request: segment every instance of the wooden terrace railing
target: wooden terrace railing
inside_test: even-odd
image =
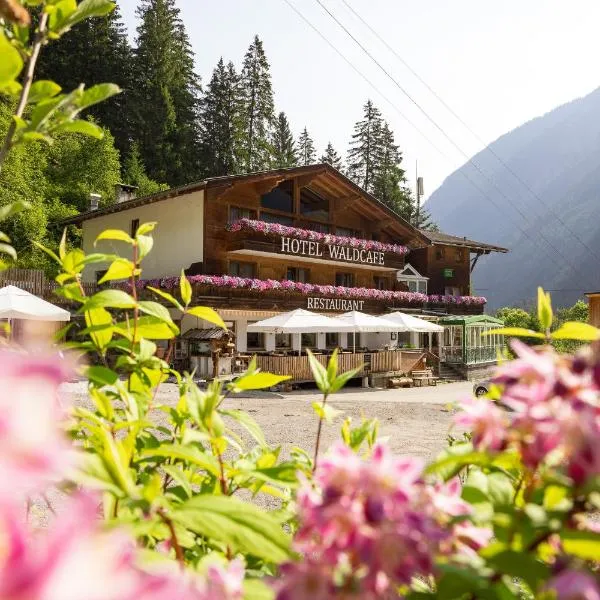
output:
[[[341,353],[338,357],[338,373],[345,372],[363,365],[357,376],[363,376],[367,374],[384,373],[408,373],[413,370],[423,368],[427,352],[394,350],[390,351],[361,353]],[[281,375],[291,375],[291,382],[307,382],[313,379],[307,356],[287,356],[257,355],[257,365],[261,370]],[[316,354],[316,359],[326,367],[329,356]]]

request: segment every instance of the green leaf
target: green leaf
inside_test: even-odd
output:
[[[111,341],[113,333],[112,320],[111,314],[102,307],[85,310],[84,315],[87,327],[93,330],[90,334],[92,341],[97,349],[102,353]]]
[[[64,260],[66,253],[66,234],[67,232],[65,227],[63,231],[59,245],[59,256],[63,263],[64,265]]]
[[[548,566],[535,559],[533,555],[510,550],[506,550],[498,553],[488,559],[488,565],[503,574],[523,579],[529,586],[531,590],[535,593],[538,587],[539,583],[547,579],[550,573]]]
[[[85,256],[84,252],[80,249],[76,248],[65,255],[62,261],[63,270],[67,273],[74,275],[78,273],[83,270],[84,266],[82,262],[84,260]]]
[[[138,306],[140,311],[146,314],[154,316],[162,321],[166,323],[172,324],[175,329],[176,327],[173,322],[169,312],[167,308],[161,304],[153,301],[139,301]]]
[[[326,371],[327,371],[327,379],[330,387],[336,379],[338,367],[338,349],[336,348],[330,358],[329,358]]]
[[[86,377],[92,382],[100,386],[113,386],[118,380],[118,374],[113,370],[103,366],[91,366],[86,369]]]
[[[445,480],[450,479],[460,472],[463,467],[470,465],[476,465],[481,466],[489,464],[490,460],[489,456],[481,452],[473,452],[471,444],[461,444],[450,448],[445,455],[440,458],[426,468],[426,472],[432,474],[439,474]],[[470,448],[471,451],[462,452],[462,448]]]
[[[539,332],[532,330],[524,328],[518,327],[509,327],[507,328],[495,328],[495,329],[486,331],[481,334],[482,336],[489,335],[502,335],[516,337],[531,337],[541,339],[545,339],[545,335]]]
[[[88,299],[84,306],[84,310],[103,307],[128,309],[136,307],[136,301],[132,296],[122,290],[114,289],[109,289],[98,292],[93,296]]]
[[[136,236],[139,235],[144,235],[152,232],[155,228],[157,224],[157,222],[147,222],[140,225],[139,225],[136,231]]]
[[[180,294],[183,302],[186,307],[190,304],[192,297],[192,288],[182,268],[180,279]]]
[[[324,419],[326,422],[330,422],[338,415],[342,412],[328,404],[324,404],[320,401],[315,401],[311,404],[314,411],[320,419]]]
[[[292,378],[289,376],[282,376],[264,372],[258,372],[242,376],[234,381],[230,385],[230,389],[236,393],[246,390],[256,390],[269,388],[282,382]]]
[[[508,506],[512,505],[515,491],[509,478],[504,473],[494,472],[487,475],[488,485],[488,495],[494,506],[499,507]]]
[[[3,221],[8,218],[13,216],[18,213],[31,208],[31,204],[28,202],[22,201],[19,201],[6,205],[0,207],[0,221]]]
[[[132,262],[123,258],[118,258],[112,262],[104,275],[97,283],[101,284],[107,281],[126,279],[128,279],[133,275],[134,266]]]
[[[115,331],[123,335],[128,339],[138,343],[141,338],[154,339],[173,339],[177,334],[173,326],[154,316],[143,316],[138,318],[136,332],[134,341],[133,338],[134,330],[133,321],[127,322],[120,322],[115,325]]]
[[[159,447],[147,449],[142,451],[142,456],[146,459],[161,457],[162,458],[172,458],[200,468],[216,477],[220,477],[220,472],[218,463],[214,456],[198,449],[197,447],[177,444],[164,444]]]
[[[100,139],[104,138],[104,133],[101,127],[92,122],[80,119],[76,119],[71,121],[66,121],[62,123],[55,128],[55,132],[64,132],[77,133]]]
[[[174,521],[196,533],[231,547],[235,551],[253,555],[278,564],[290,557],[290,538],[286,535],[278,522],[268,513],[254,505],[229,496],[199,495],[182,504],[173,514]]]
[[[318,361],[311,351],[307,349],[307,353],[309,361],[309,365],[311,369],[315,382],[317,386],[322,393],[329,393],[330,389],[327,372],[326,368]]]
[[[560,536],[564,550],[569,554],[573,555],[585,560],[598,561],[600,554],[600,534],[595,532],[587,531],[571,530],[567,529],[562,531]]]
[[[141,260],[150,253],[153,246],[153,239],[151,236],[143,235],[136,235],[136,240],[139,250],[138,255],[138,259]]]
[[[109,229],[102,232],[98,235],[94,243],[95,246],[98,241],[105,240],[112,240],[123,241],[132,245],[134,241],[124,230]]]
[[[17,253],[15,249],[14,249],[12,245],[0,242],[0,253],[10,255],[13,260],[17,260]]]
[[[274,590],[261,579],[245,579],[243,583],[243,594],[244,600],[274,600],[275,596]]]
[[[330,389],[330,393],[335,393],[344,387],[347,382],[351,379],[357,376],[361,371],[363,367],[361,366],[355,368],[345,372],[339,375],[335,378],[331,384]]]
[[[41,250],[47,254],[55,261],[61,266],[62,266],[62,262],[60,258],[50,249],[44,246],[35,240],[32,240],[32,243]]]
[[[232,409],[233,410],[221,410],[220,413],[225,416],[228,416],[236,421],[246,429],[257,443],[262,447],[267,447],[267,443],[260,425],[245,411]]]
[[[543,288],[538,287],[538,319],[544,331],[548,331],[552,325],[553,315],[550,294],[544,292]]]
[[[174,305],[180,310],[183,311],[183,307],[176,298],[175,298],[170,294],[160,289],[149,286],[145,289],[147,289],[158,295]]]
[[[61,91],[61,87],[53,81],[47,80],[38,80],[32,84],[29,95],[28,100],[29,103],[36,103],[42,100],[54,97]]]
[[[0,86],[12,83],[19,75],[23,67],[23,61],[18,51],[9,41],[6,37],[3,30],[0,29],[0,54],[1,58],[0,63]]]
[[[216,311],[210,308],[206,307],[198,306],[187,308],[186,313],[192,315],[196,317],[214,324],[214,325],[227,329],[225,324],[222,319]]]
[[[83,0],[78,6],[76,11],[72,13],[67,22],[68,26],[70,27],[90,17],[98,17],[107,15],[114,10],[115,4],[109,0]]]
[[[581,322],[566,322],[557,330],[551,333],[551,339],[565,339],[585,341],[591,342],[600,339],[600,329],[597,328],[589,324]]]

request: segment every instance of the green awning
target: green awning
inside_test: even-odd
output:
[[[443,318],[438,321],[439,324],[444,325],[461,325],[465,326],[475,324],[490,324],[502,326],[505,325],[503,321],[489,315],[469,315],[465,316],[455,316]]]

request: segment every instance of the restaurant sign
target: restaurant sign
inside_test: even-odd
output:
[[[307,309],[309,309],[343,311],[350,311],[354,310],[359,311],[363,311],[364,300],[345,299],[337,298],[331,298],[309,297],[307,300]]]
[[[384,252],[353,248],[314,241],[303,240],[287,237],[281,237],[281,252],[289,254],[308,256],[366,264],[380,265],[384,267]]]

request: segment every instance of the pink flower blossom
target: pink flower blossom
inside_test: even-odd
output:
[[[51,356],[37,356],[5,351],[0,354],[0,480],[11,483],[1,487],[11,495],[18,493],[28,493],[45,487],[48,483],[58,480],[72,464],[75,454],[60,427],[60,422],[64,415],[59,403],[58,386],[70,376],[70,366],[66,360]]]
[[[226,566],[210,565],[204,578],[195,572],[182,571],[174,562],[162,570],[148,571],[141,568],[133,541],[123,530],[103,530],[98,515],[99,502],[90,496],[80,495],[71,498],[65,512],[58,517],[48,530],[33,535],[22,522],[13,505],[3,504],[0,508],[0,535],[3,545],[0,555],[0,598],[6,600],[119,600],[241,600],[244,570],[240,562],[234,561]]]
[[[506,442],[508,421],[505,412],[489,400],[472,398],[468,398],[459,403],[460,408],[464,411],[457,414],[454,419],[455,424],[472,432],[474,445],[478,448],[484,449],[497,450],[502,449]]]
[[[600,600],[600,583],[591,574],[573,570],[567,570],[554,577],[548,584],[548,588],[556,593],[557,600]]]

